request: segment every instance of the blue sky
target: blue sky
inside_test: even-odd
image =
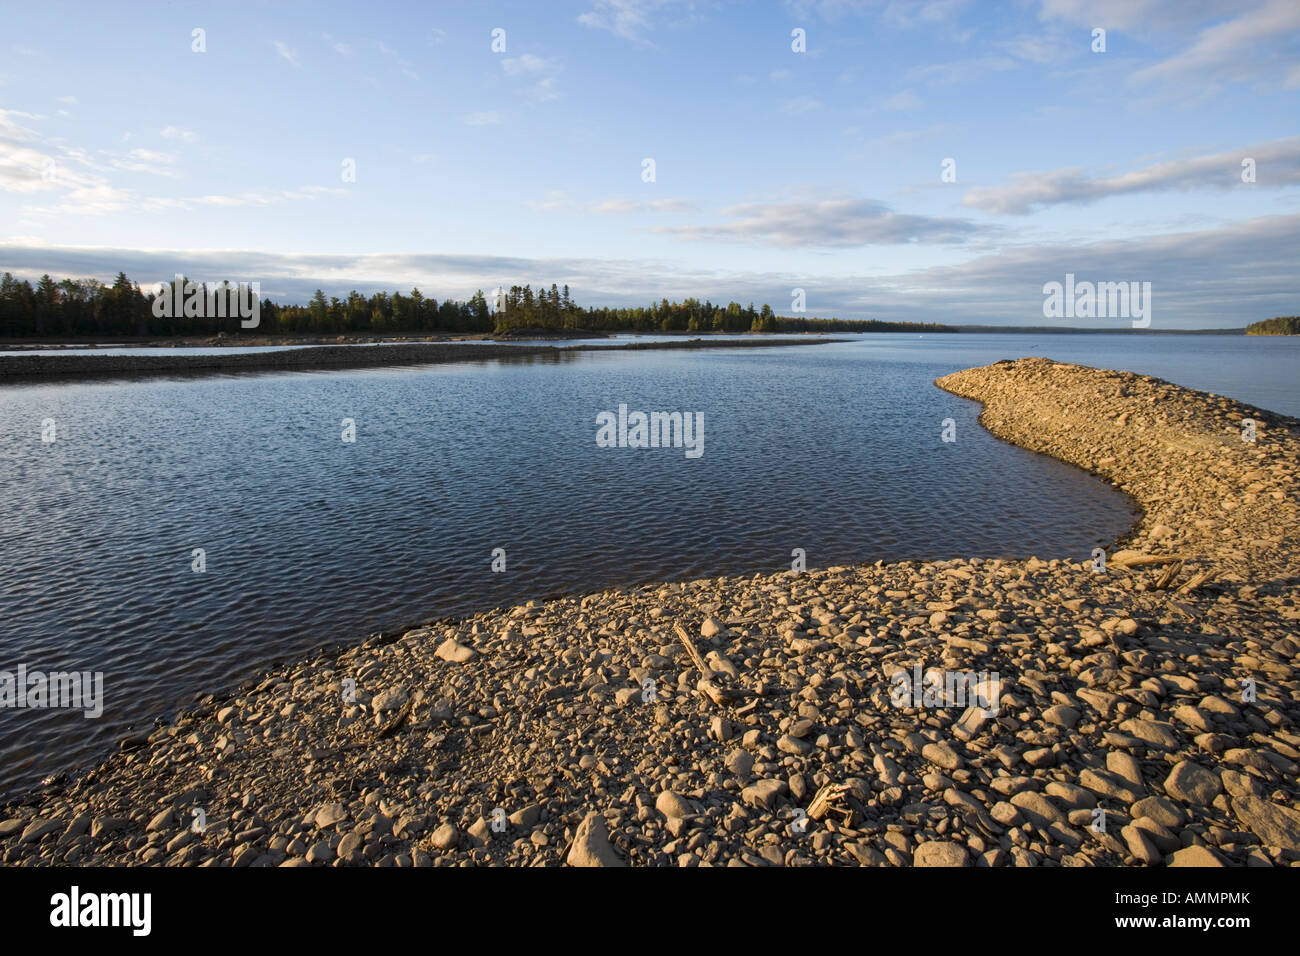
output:
[[[0,270],[109,278],[120,268],[142,283],[165,280],[178,270],[203,280],[260,281],[264,295],[302,302],[318,285],[331,294],[419,286],[428,296],[461,298],[502,283],[568,283],[582,304],[643,304],[662,297],[765,302],[788,315],[794,287],[805,289],[809,315],[1044,325],[1042,285],[1070,273],[1096,281],[1151,281],[1154,327],[1225,327],[1300,309],[1300,4],[1292,0],[1027,0],[1009,3],[822,0],[762,3],[585,0],[573,3],[133,3],[127,11],[100,3],[10,4],[0,45]],[[1255,183],[1242,182],[1241,160],[1255,159]],[[806,31],[806,53],[792,51],[792,30]],[[1093,29],[1105,28],[1105,52],[1093,52]],[[944,159],[955,161],[955,182],[941,181]],[[643,182],[643,159],[655,160],[655,182]],[[496,28],[505,31],[505,52],[491,49]],[[195,28],[203,30],[205,52],[193,52]]]

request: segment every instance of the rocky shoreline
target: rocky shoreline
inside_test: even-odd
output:
[[[287,667],[135,738],[91,773],[0,809],[0,855],[6,865],[92,864],[265,866],[644,865],[1196,866],[1300,864],[1300,684],[1296,674],[1300,421],[1143,376],[1026,359],[955,373],[935,384],[985,405],[980,420],[994,435],[1096,472],[1130,494],[1145,512],[1138,526],[1101,571],[1075,557],[907,562],[694,581],[537,602],[372,638],[360,647]],[[996,688],[989,708],[890,699],[899,675],[921,670],[982,675],[980,689]],[[1254,442],[1243,440],[1243,418],[1254,421]]]

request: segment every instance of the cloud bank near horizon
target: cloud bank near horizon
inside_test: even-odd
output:
[[[827,275],[702,269],[671,261],[587,258],[529,258],[504,256],[397,253],[342,255],[209,250],[149,250],[0,243],[0,269],[34,281],[44,272],[56,277],[94,277],[108,283],[120,270],[142,285],[171,279],[178,271],[198,280],[260,281],[264,298],[304,304],[319,287],[328,296],[419,288],[427,297],[463,299],[503,284],[570,285],[571,294],[583,305],[620,307],[645,305],[663,298],[768,303],[780,314],[789,314],[793,289],[805,289],[808,316],[967,324],[1044,325],[1042,286],[1072,273],[1080,280],[1150,281],[1154,296],[1153,328],[1232,328],[1273,316],[1300,313],[1295,264],[1300,261],[1300,213],[1262,217],[1213,229],[1074,245],[1062,243],[1023,246],[979,256],[957,265],[929,267],[890,275]],[[1127,319],[1103,319],[1064,324],[1127,328]]]

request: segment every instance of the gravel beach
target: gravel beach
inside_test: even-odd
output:
[[[566,597],[370,637],[362,646],[281,668],[168,724],[144,729],[96,769],[0,808],[0,857],[6,865],[384,866],[537,865],[1296,866],[1300,861],[1300,689],[1296,669],[1300,421],[1148,377],[1033,358],[954,373],[935,385],[985,405],[980,420],[995,436],[1095,472],[1132,496],[1144,513],[1139,525],[1099,563],[1082,555],[902,562],[692,581]],[[983,702],[896,698],[901,674],[977,675]]]

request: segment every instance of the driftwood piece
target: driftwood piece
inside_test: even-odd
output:
[[[1180,561],[1167,567],[1157,578],[1154,585],[1156,589],[1161,590],[1169,589],[1173,584],[1182,570],[1183,566],[1183,562]]]
[[[691,660],[696,669],[701,673],[704,678],[709,678],[712,674],[712,670],[705,663],[692,639],[684,627],[679,623],[674,625],[675,629]]]
[[[1184,556],[1176,555],[1127,555],[1120,553],[1108,559],[1107,567],[1124,568],[1137,568],[1181,562],[1185,560]]]
[[[1176,590],[1175,594],[1185,594],[1190,593],[1211,579],[1213,573],[1209,571],[1200,571],[1193,575],[1189,580],[1185,582]]]
[[[706,677],[697,682],[695,690],[707,696],[717,707],[749,699],[754,693],[745,689],[729,688],[722,686],[713,679]]]
[[[408,700],[391,720],[380,727],[375,734],[376,739],[383,739],[392,736],[401,726],[405,722],[412,712],[414,706],[412,702]]]
[[[807,812],[808,816],[816,820],[821,820],[834,809],[834,805],[840,800],[848,788],[842,784],[827,783],[820,787],[809,804]]]

